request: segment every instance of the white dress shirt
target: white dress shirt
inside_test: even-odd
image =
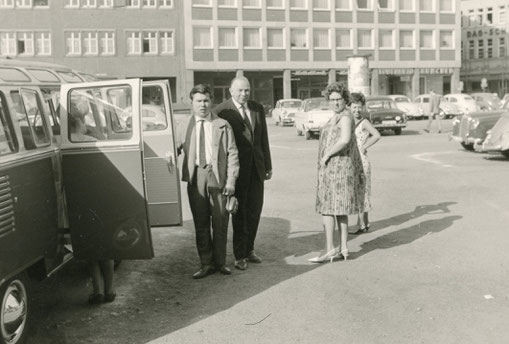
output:
[[[200,117],[195,115],[196,125],[195,129],[196,139],[196,156],[195,163],[198,167],[200,165],[199,161],[200,145],[200,136],[201,126],[204,125],[205,143],[206,154],[205,155],[207,164],[210,164],[212,159],[212,128],[211,117],[210,113],[204,120]]]
[[[236,101],[232,98],[233,103],[234,103],[238,110],[241,115],[242,115],[243,111],[245,115],[250,123],[253,130],[254,130],[254,124],[251,117],[250,110],[248,109],[247,102],[243,105],[242,105]],[[244,109],[244,111],[241,110],[241,107],[245,108]]]

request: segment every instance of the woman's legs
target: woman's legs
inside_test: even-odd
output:
[[[100,262],[99,260],[100,270],[101,270],[104,282],[104,294],[114,294],[113,283],[113,282],[114,260],[101,260]]]
[[[88,261],[88,266],[90,275],[92,280],[93,294],[102,294],[101,289],[102,279],[102,275],[100,267],[98,261]]]
[[[338,223],[338,229],[340,232],[340,250],[343,252],[348,252],[347,242],[348,236],[348,216],[346,215],[338,215],[337,217],[336,215],[336,220]]]
[[[370,225],[369,220],[368,212],[367,211],[363,213],[363,221],[364,225],[363,227],[367,229],[368,229],[369,225]]]
[[[325,242],[325,254],[330,251],[334,249],[333,236],[334,229],[335,225],[335,221],[334,216],[330,215],[322,215],[322,220],[324,228],[326,241]]]

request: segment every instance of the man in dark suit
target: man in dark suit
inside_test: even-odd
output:
[[[185,133],[181,133],[178,145],[179,152],[184,151],[184,157],[182,167],[182,180],[188,182],[187,191],[196,233],[196,243],[201,263],[201,269],[192,276],[196,279],[203,278],[217,270],[223,274],[228,275],[232,272],[225,264],[227,237],[229,214],[226,208],[227,197],[235,194],[235,184],[239,170],[238,154],[233,133],[229,123],[211,112],[211,90],[209,86],[203,85],[197,85],[190,92],[193,114],[185,128]],[[211,237],[211,223],[213,232]]]
[[[430,133],[431,127],[432,122],[434,118],[437,120],[438,126],[438,133],[441,133],[440,109],[440,96],[436,94],[433,90],[430,90],[430,113],[428,118],[428,122],[426,127],[424,130],[425,132]]]
[[[233,248],[236,261],[234,266],[241,270],[245,270],[248,262],[261,263],[261,258],[254,252],[254,244],[263,205],[264,191],[264,181],[270,179],[272,175],[272,167],[266,120],[263,106],[254,101],[249,100],[250,86],[248,79],[244,77],[237,77],[232,80],[230,90],[231,98],[217,106],[214,111],[220,117],[228,121],[232,128],[239,153],[239,159],[240,165],[239,176],[236,182],[236,189],[235,194],[239,202],[239,210],[232,216],[233,232]]]

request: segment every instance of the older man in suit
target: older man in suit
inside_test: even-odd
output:
[[[202,278],[218,270],[223,274],[228,275],[232,273],[225,263],[229,214],[226,208],[227,197],[235,194],[235,184],[239,171],[238,153],[233,133],[229,123],[211,112],[211,96],[212,92],[209,86],[203,85],[197,85],[190,92],[193,113],[186,128],[184,140],[180,140],[179,151],[183,150],[184,154],[182,169],[182,180],[188,182],[187,191],[194,222],[196,235],[196,243],[202,267],[192,277],[196,279]],[[211,237],[211,224],[213,233]]]
[[[264,181],[270,179],[272,175],[272,167],[266,120],[263,106],[254,101],[249,100],[250,84],[246,77],[237,77],[232,80],[230,91],[232,98],[218,105],[213,111],[220,117],[228,121],[232,127],[239,154],[240,170],[236,185],[236,193],[239,203],[239,211],[232,216],[233,232],[233,248],[236,261],[234,266],[241,270],[245,270],[248,262],[261,263],[261,258],[254,252],[254,244],[258,228],[263,205],[264,191]]]
[[[442,129],[441,127],[440,112],[440,96],[436,94],[432,89],[430,92],[430,113],[428,119],[427,126],[424,130],[425,132],[430,133],[431,127],[432,122],[434,117],[437,121],[438,127],[438,133],[441,133]]]

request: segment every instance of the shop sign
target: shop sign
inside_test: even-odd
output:
[[[301,70],[299,71],[294,71],[293,74],[297,76],[312,76],[323,75],[327,75],[327,71],[323,70]]]
[[[485,29],[471,30],[467,31],[466,34],[467,38],[480,38],[484,36],[493,36],[504,35],[508,32],[506,32],[506,28],[483,28]]]
[[[421,74],[453,74],[454,70],[453,68],[420,68],[419,70]]]
[[[390,69],[379,69],[379,74],[386,75],[410,75],[414,73],[414,70],[412,69],[406,68],[392,69],[388,68]]]

